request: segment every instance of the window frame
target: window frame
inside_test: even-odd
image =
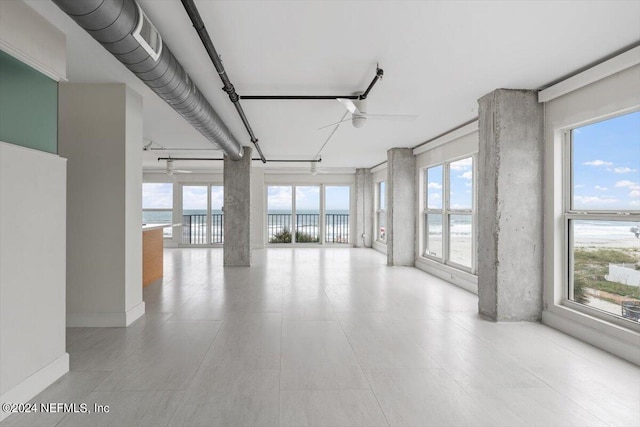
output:
[[[425,166],[421,169],[420,178],[424,186],[422,193],[422,221],[423,233],[420,257],[434,261],[473,275],[477,274],[477,182],[477,152],[454,157]],[[472,158],[472,204],[471,209],[454,209],[450,207],[450,178],[451,164],[468,158]],[[469,215],[471,219],[471,235],[472,249],[471,266],[466,266],[450,260],[450,227],[452,215]],[[429,214],[442,214],[442,257],[437,257],[426,253],[429,246],[427,218]],[[442,205],[441,209],[428,208],[429,191],[428,186],[428,170],[442,165]]]
[[[640,333],[640,322],[634,322],[623,317],[597,308],[588,306],[572,300],[574,287],[574,245],[572,221],[577,220],[635,222],[640,222],[640,210],[628,210],[624,209],[614,210],[574,209],[572,205],[574,193],[573,131],[579,128],[636,112],[640,110],[636,109],[619,111],[569,126],[561,130],[562,196],[562,246],[563,250],[562,263],[562,279],[560,297],[560,305],[564,306],[593,318],[607,322]]]
[[[386,193],[386,180],[375,181],[376,188],[375,195],[376,193],[375,207],[376,205],[375,216],[375,232],[376,236],[375,241],[381,244],[386,245],[388,240],[386,239],[388,226],[387,224],[386,209],[387,200]],[[385,216],[385,232],[383,240],[380,237],[380,218],[381,214]],[[385,187],[384,191],[385,193],[385,209],[381,208],[381,195],[382,191],[381,187],[383,183]]]

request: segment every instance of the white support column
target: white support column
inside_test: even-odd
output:
[[[142,223],[141,200],[142,176],[142,97],[123,84],[60,84],[59,89],[59,155],[68,159],[67,206],[67,326],[111,327],[116,326],[127,326],[145,313],[142,298]]]

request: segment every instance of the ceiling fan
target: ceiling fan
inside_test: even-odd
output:
[[[173,164],[174,160],[170,158],[166,160],[166,174],[170,176],[172,176],[175,174],[187,174],[193,172],[189,170],[185,170],[175,169]]]
[[[415,115],[402,115],[380,114],[369,114],[367,111],[367,98],[355,99],[355,100],[343,98],[336,98],[336,100],[342,104],[351,114],[350,118],[343,119],[337,122],[318,128],[321,129],[338,125],[344,122],[351,121],[353,126],[356,128],[362,128],[366,123],[369,118],[377,120],[390,120],[413,121],[419,116]]]

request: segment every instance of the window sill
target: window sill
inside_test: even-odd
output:
[[[478,293],[478,287],[477,283],[478,279],[476,275],[455,268],[448,265],[437,262],[425,257],[420,257],[416,259],[415,264],[416,268],[440,278],[477,295]]]
[[[548,326],[561,331],[602,349],[635,364],[640,365],[640,334],[633,331],[562,305],[553,305],[544,310],[542,314],[542,323]]]

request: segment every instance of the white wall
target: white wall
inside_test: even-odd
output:
[[[69,370],[68,355],[65,350],[65,288],[66,160],[55,155],[0,142],[0,402],[25,402]],[[9,414],[0,411],[0,419]]]
[[[0,142],[0,402],[27,402],[69,370],[69,359],[65,349],[65,323],[66,191],[66,161],[58,156]],[[66,79],[66,42],[64,34],[25,4],[19,0],[4,1],[0,2],[0,49],[8,53],[57,81]],[[0,410],[0,421],[9,415]]]
[[[563,131],[588,122],[640,108],[640,66],[636,65],[558,97],[545,103],[545,125],[544,204],[545,208],[544,227],[544,302],[543,323],[563,331],[633,362],[640,365],[640,334],[629,329],[615,319],[607,321],[597,319],[580,311],[576,305],[564,300],[565,276],[565,251],[563,205],[563,146],[562,135]]]
[[[26,64],[57,81],[66,81],[66,39],[64,33],[53,26],[43,17],[37,13],[29,6],[18,0],[0,0],[0,49],[10,54]]]
[[[140,284],[142,280],[142,236],[141,232],[142,216],[142,195],[141,191],[142,183],[142,153],[141,146],[143,139],[143,127],[142,114],[143,108],[142,97],[130,88],[125,86],[126,91],[125,98],[125,144],[124,148],[125,176],[124,184],[125,204],[124,210],[125,222],[125,313],[132,313],[131,319],[127,320],[127,325],[136,318],[134,312],[137,306],[139,314],[144,313],[142,298],[143,294]]]
[[[142,105],[140,96],[122,84],[61,84],[59,88],[59,155],[68,158],[68,200],[67,231],[68,247],[67,270],[67,312],[68,326],[127,326],[144,313],[142,298],[142,267],[141,195],[142,173],[141,153],[142,141]]]

